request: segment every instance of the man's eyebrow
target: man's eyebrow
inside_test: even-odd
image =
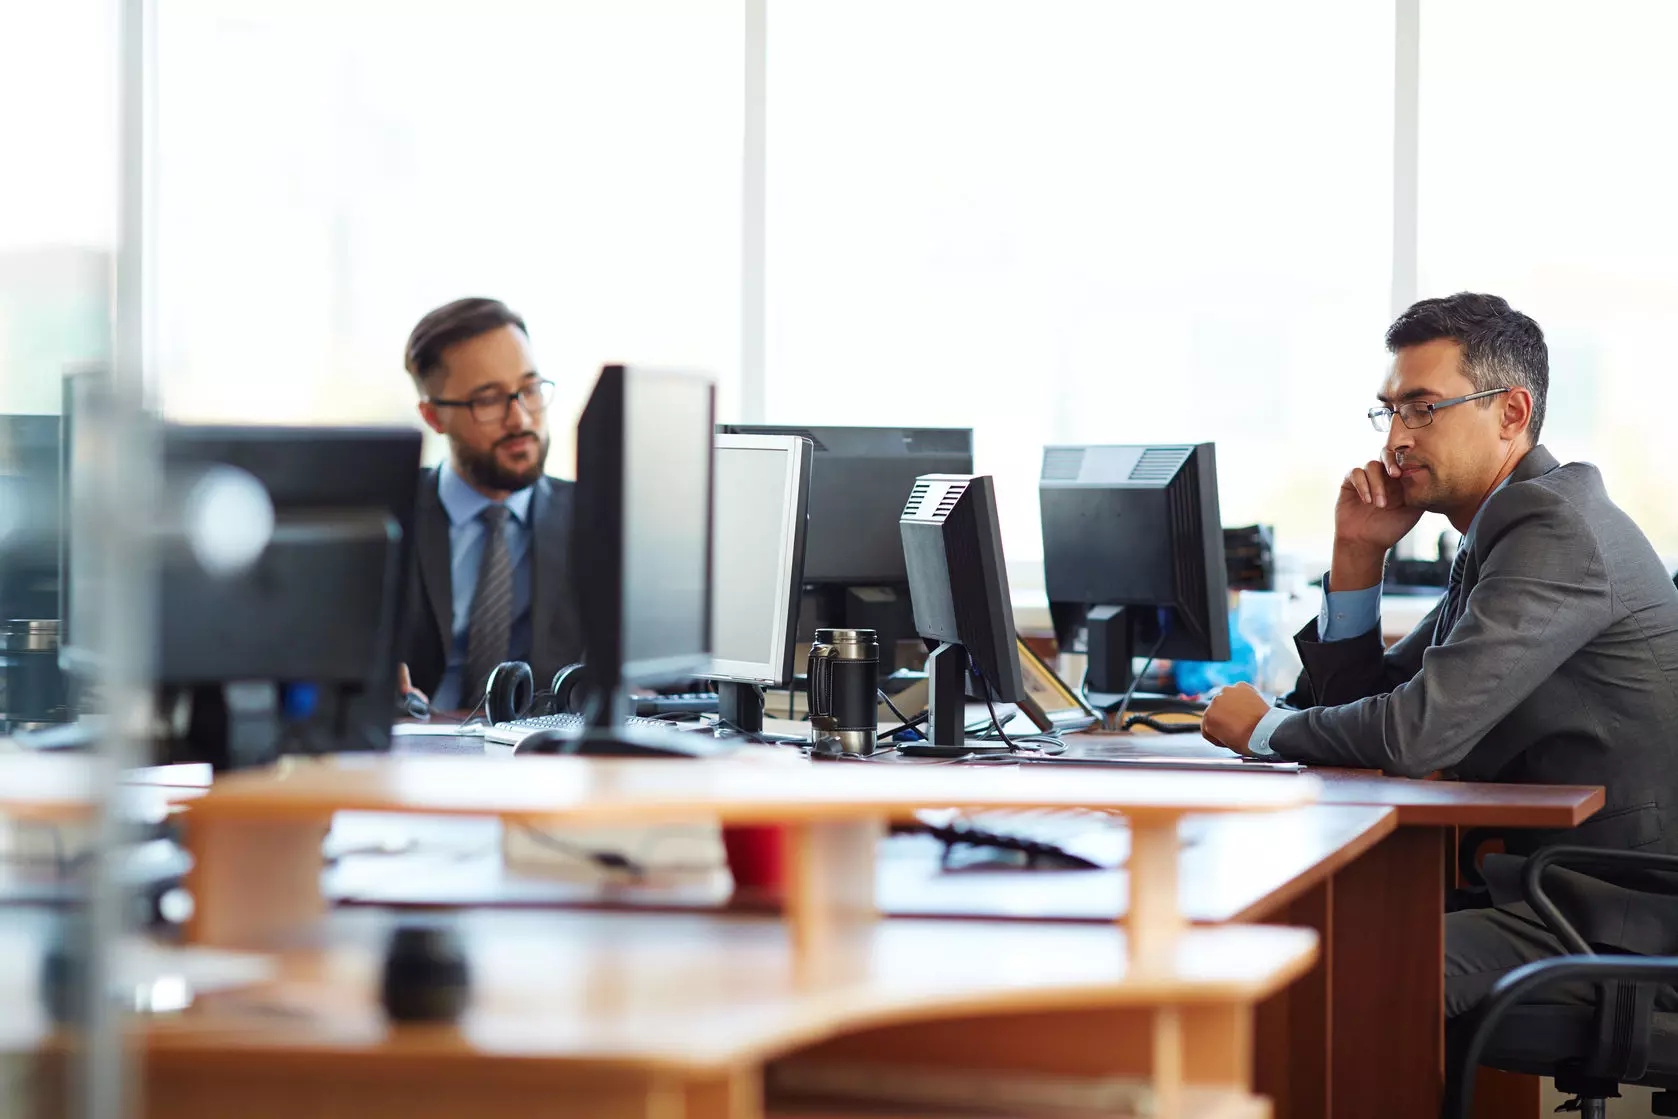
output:
[[[1404,403],[1422,399],[1431,396],[1442,397],[1442,394],[1428,388],[1413,388],[1404,393],[1397,399],[1396,403]],[[1384,394],[1377,394],[1376,398],[1381,404],[1390,406],[1395,403],[1394,399]]]
[[[500,388],[499,382],[489,381],[479,385],[468,391],[466,395],[471,396],[487,390]],[[538,378],[539,374],[534,369],[524,373],[521,378],[521,382],[528,381]]]

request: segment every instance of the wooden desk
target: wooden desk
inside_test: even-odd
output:
[[[1268,1108],[1248,1093],[1252,1006],[1311,967],[1315,937],[1305,930],[1235,927],[1189,931],[1160,969],[1135,970],[1122,931],[1109,925],[975,923],[907,920],[876,923],[841,949],[847,966],[814,983],[802,977],[787,927],[771,919],[719,915],[647,916],[574,913],[464,913],[457,918],[475,974],[473,1006],[457,1026],[389,1026],[377,1004],[378,956],[387,920],[378,914],[335,915],[307,945],[281,952],[281,979],[257,988],[208,996],[179,1017],[141,1020],[147,1114],[181,1119],[296,1117],[566,1115],[590,1118],[752,1119],[762,1114],[761,1073],[767,1063],[790,1056],[900,1066],[1132,1078],[1159,1093],[1165,1114],[1189,1117],[1268,1115]]]
[[[1184,813],[1278,810],[1308,804],[1318,791],[1314,778],[1249,775],[1018,772],[981,767],[805,766],[717,760],[703,763],[566,758],[337,757],[230,775],[193,803],[186,819],[187,844],[195,863],[188,882],[198,903],[187,934],[200,943],[239,947],[317,918],[325,909],[319,883],[319,844],[335,810],[452,815],[492,815],[529,824],[638,825],[716,820],[736,824],[785,824],[790,842],[785,914],[806,965],[816,967],[848,923],[873,918],[874,848],[884,820],[909,818],[916,809],[931,807],[1014,808],[1096,807],[1123,811],[1131,828],[1131,898],[1126,919],[1133,949],[1145,957],[1164,950],[1183,924],[1177,901],[1177,824]]]
[[[1386,806],[1396,810],[1398,830],[1324,886],[1305,895],[1285,912],[1265,917],[1318,929],[1329,945],[1315,974],[1261,1010],[1258,1051],[1261,1063],[1294,1061],[1298,1046],[1277,1045],[1275,1037],[1322,1036],[1331,1040],[1328,1113],[1339,1116],[1371,1114],[1372,1101],[1384,1101],[1378,1110],[1392,1114],[1436,1115],[1444,1081],[1444,946],[1443,901],[1455,860],[1458,828],[1565,828],[1579,825],[1603,806],[1601,787],[1514,785],[1391,778],[1365,771],[1317,769],[1325,804]],[[1316,1093],[1316,1073],[1294,1065],[1289,1071]],[[1367,1023],[1376,1036],[1346,1028],[1345,1023]],[[1535,1081],[1526,1090],[1535,1112]],[[1272,1083],[1268,1095],[1286,1095]]]
[[[445,852],[346,855],[329,876],[328,894],[333,902],[401,908],[554,907],[677,912],[724,909],[755,914],[776,911],[779,899],[756,891],[735,889],[726,870],[654,871],[639,881],[579,864],[569,869],[523,871],[504,865],[499,850],[483,849],[462,858]],[[1185,920],[1198,925],[1265,920],[1391,834],[1397,823],[1391,808],[1316,805],[1272,813],[1184,817],[1179,862],[1179,903]],[[940,869],[938,841],[926,836],[899,836],[882,841],[877,862],[875,904],[882,916],[1096,922],[1123,919],[1128,907],[1128,874],[1123,870],[1082,870]]]

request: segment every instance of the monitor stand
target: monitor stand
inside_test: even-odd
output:
[[[1084,686],[1090,702],[1096,706],[1104,706],[1093,697],[1098,694],[1115,696],[1111,704],[1115,706],[1134,682],[1133,661],[1136,654],[1131,623],[1134,615],[1125,607],[1114,605],[1096,605],[1088,609],[1085,621],[1085,640],[1088,657]]]
[[[732,681],[722,681],[717,684],[719,718],[732,729],[751,735],[760,735],[763,730],[765,699],[762,687],[755,684]]]
[[[1010,748],[1006,741],[968,740],[965,735],[967,687],[970,659],[965,646],[948,642],[938,646],[928,657],[926,664],[928,683],[928,744],[901,747],[900,753],[909,756],[927,756],[950,757],[985,752],[1007,752]]]

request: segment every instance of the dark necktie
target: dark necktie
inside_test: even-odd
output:
[[[481,699],[490,672],[507,657],[510,641],[513,590],[512,569],[503,529],[509,513],[505,505],[495,504],[485,508],[481,514],[485,532],[479,572],[468,621],[468,652],[462,694],[463,705],[474,705]]]
[[[1463,575],[1469,551],[1468,541],[1464,540],[1453,561],[1443,603],[1437,621],[1432,643],[1436,645],[1444,643],[1460,616],[1466,597],[1462,588]]]

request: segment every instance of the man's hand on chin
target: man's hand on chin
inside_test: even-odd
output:
[[[1203,736],[1210,741],[1240,754],[1251,756],[1249,742],[1260,721],[1270,709],[1270,705],[1251,684],[1237,683],[1226,687],[1214,698],[1204,714],[1202,724]]]

